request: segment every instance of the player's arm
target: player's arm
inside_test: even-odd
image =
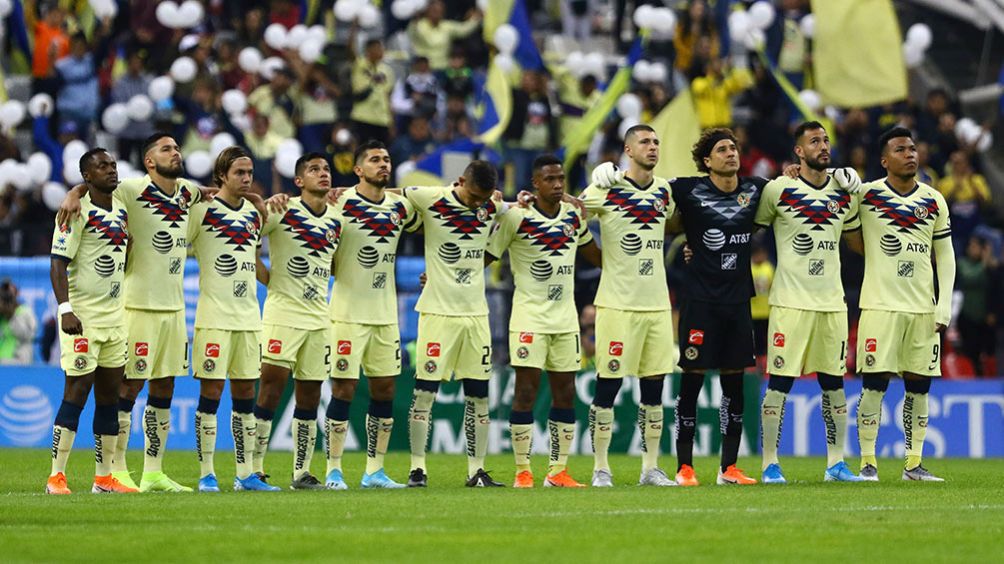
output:
[[[502,257],[509,247],[514,238],[516,230],[520,221],[516,213],[497,217],[490,233],[485,253],[485,266],[488,266]]]
[[[597,244],[595,240],[592,240],[578,248],[578,252],[591,264],[598,268],[602,268],[602,253],[600,248]]]
[[[935,223],[932,244],[936,266],[938,286],[938,299],[935,311],[935,330],[940,333],[947,328],[951,320],[951,310],[952,296],[956,274],[956,267],[955,254],[952,242],[950,221],[948,215],[948,207],[943,197],[938,193],[938,202],[944,213],[939,213]]]
[[[678,208],[677,209],[665,224],[665,233],[668,235],[675,235],[683,232],[684,231],[682,214],[680,212]]]
[[[842,238],[850,250],[860,255],[864,255],[864,244],[861,229],[859,228],[852,231],[843,231]]]
[[[850,250],[860,255],[864,255],[864,245],[860,215],[859,213],[860,205],[859,198],[853,194],[850,197],[850,207],[847,213],[850,216],[844,221],[843,226],[842,238],[845,242]]]
[[[67,272],[69,261],[66,257],[52,255],[50,262],[50,279],[56,300],[59,305],[60,325],[63,331],[71,335],[77,335],[82,334],[83,328],[80,320],[73,312],[69,302],[68,291],[69,285]]]
[[[57,213],[56,222],[57,225],[66,225],[79,217],[81,209],[81,201],[84,195],[86,195],[88,190],[86,184],[78,184],[68,191]]]
[[[261,249],[259,246],[256,252],[256,280],[267,287],[270,280],[270,273],[267,267],[261,257]]]

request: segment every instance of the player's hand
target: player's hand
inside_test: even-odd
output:
[[[200,186],[199,189],[202,201],[208,202],[212,201],[215,197],[219,190],[218,188],[206,187]]]
[[[79,335],[83,333],[82,323],[78,317],[72,312],[68,312],[61,316],[61,325],[63,332],[64,332],[70,335]]]
[[[536,201],[536,195],[531,192],[525,190],[521,190],[516,197],[516,202],[517,206],[524,209],[529,207],[532,203]]]
[[[845,167],[834,170],[833,177],[841,189],[849,194],[855,194],[860,190],[861,184],[861,180],[856,170],[851,167]]]
[[[942,323],[936,323],[935,328],[935,332],[939,334],[940,334],[944,333],[947,329],[947,325]]]
[[[266,203],[259,194],[252,192],[244,196],[255,208],[261,217],[262,224],[264,224],[268,217],[268,211]]]
[[[581,213],[584,218],[587,214],[584,202],[579,198],[566,193],[562,195],[562,202],[568,203],[576,207]]]
[[[283,213],[288,209],[288,205],[290,198],[289,194],[279,193],[272,196],[265,201],[267,209],[274,213]]]
[[[625,171],[621,170],[612,162],[605,162],[594,168],[591,177],[592,184],[600,188],[608,188],[623,181],[624,179]]]
[[[503,193],[499,190],[495,190],[492,195],[491,200],[495,203],[496,208],[501,208],[503,201]]]
[[[800,175],[800,164],[791,164],[786,166],[782,172],[783,176],[794,179],[797,179]]]
[[[419,276],[420,285],[423,289],[424,288],[427,282],[428,277],[426,272],[422,272]]]
[[[685,264],[690,264],[692,260],[694,255],[693,250],[689,247],[689,243],[685,243],[683,249],[683,255]]]
[[[81,202],[82,192],[87,188],[81,184],[75,186],[68,191],[57,213],[56,219],[58,225],[62,226],[68,224],[79,217],[81,209]]]
[[[336,204],[344,192],[350,188],[347,187],[337,187],[329,190],[328,195],[328,201],[332,204]]]

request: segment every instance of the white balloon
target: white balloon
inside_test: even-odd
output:
[[[288,34],[287,29],[281,23],[273,23],[266,27],[264,34],[264,38],[267,45],[273,49],[277,50],[281,50],[286,47]]]
[[[241,132],[245,133],[251,130],[252,124],[250,118],[247,114],[237,114],[239,115],[234,115],[229,118],[233,126]]]
[[[96,17],[102,19],[108,17],[113,17],[117,15],[118,9],[117,3],[113,0],[90,0],[90,5]],[[0,15],[7,15],[2,13],[3,11],[3,5],[5,2],[9,5],[9,0],[5,0],[4,2],[0,2]]]
[[[227,132],[223,132],[214,136],[211,141],[210,155],[217,155],[227,148],[237,144],[234,136]]]
[[[651,63],[646,60],[638,60],[635,64],[632,70],[632,75],[635,80],[641,82],[648,82],[651,78]]]
[[[29,114],[33,117],[39,117],[41,116],[48,117],[52,115],[54,108],[54,102],[51,96],[45,93],[38,93],[29,100],[27,107]]]
[[[640,117],[643,108],[641,99],[636,95],[632,93],[624,93],[618,100],[616,106],[618,114],[624,119],[632,118],[636,120]]]
[[[933,35],[930,26],[924,23],[915,23],[908,29],[905,42],[918,46],[922,51],[929,48],[933,39]]]
[[[359,9],[358,20],[360,26],[366,29],[371,29],[377,26],[380,22],[380,13],[378,9],[371,4],[365,4]]]
[[[170,68],[170,75],[176,82],[184,84],[190,82],[195,78],[197,71],[197,66],[194,60],[189,57],[180,57],[173,62]]]
[[[166,0],[158,3],[155,13],[157,20],[162,25],[169,28],[177,28],[180,18],[179,6],[173,0]]]
[[[238,59],[239,65],[244,72],[251,74],[257,74],[263,58],[261,53],[257,48],[251,47],[246,47],[239,52]]]
[[[88,146],[81,140],[76,139],[71,141],[64,147],[63,154],[63,159],[64,163],[76,163],[88,150]]]
[[[657,83],[665,83],[668,78],[668,68],[663,62],[657,62],[652,64],[649,70],[649,81]]]
[[[13,9],[13,4],[12,0],[0,0],[0,17],[5,17],[9,16]]]
[[[499,26],[495,31],[493,37],[493,41],[497,49],[502,53],[511,55],[517,48],[519,40],[519,36],[517,31],[514,26],[507,23]]]
[[[801,102],[814,112],[818,111],[822,104],[821,97],[818,92],[810,89],[800,91],[798,95]]]
[[[25,191],[30,189],[34,184],[29,167],[23,163],[17,163],[12,170],[12,174],[9,181],[18,191]]]
[[[747,31],[744,41],[746,48],[753,51],[759,51],[764,47],[766,39],[765,32],[761,29],[755,27],[751,27]]]
[[[636,118],[624,118],[620,123],[618,128],[618,132],[619,138],[623,140],[625,138],[627,130],[634,126],[639,124],[641,122]]]
[[[259,69],[259,73],[267,80],[272,80],[272,79],[277,71],[285,66],[284,60],[279,57],[270,57],[261,62]]]
[[[919,67],[923,64],[925,57],[925,51],[918,45],[907,42],[902,45],[904,64],[909,69],[914,69]]]
[[[416,14],[416,5],[412,2],[408,0],[394,0],[391,6],[391,12],[394,17],[400,20],[409,20]]]
[[[141,122],[148,120],[154,112],[154,105],[151,99],[147,95],[139,94],[130,98],[126,105],[129,118],[134,121]]]
[[[67,189],[63,184],[56,182],[47,182],[43,187],[41,192],[43,203],[52,211],[57,211],[60,207],[67,194]],[[81,176],[79,181],[73,184],[79,184],[83,180]],[[75,175],[80,176],[78,170]]]
[[[954,132],[959,140],[966,144],[970,144],[976,141],[983,130],[972,118],[960,118],[956,123]]]
[[[569,53],[565,61],[565,65],[575,76],[581,76],[583,70],[584,56],[582,52],[578,51],[574,51]]]
[[[337,0],[334,5],[333,10],[336,18],[341,21],[346,22],[352,22],[357,18],[362,5],[362,4],[352,0]]]
[[[186,0],[179,6],[179,27],[184,28],[190,28],[195,27],[202,23],[205,13],[202,4],[196,0]]]
[[[108,106],[102,114],[102,125],[107,132],[114,134],[119,133],[128,125],[129,117],[126,105],[121,103],[116,103]]]
[[[993,143],[993,134],[988,131],[983,132],[976,145],[977,150],[981,152],[986,152],[992,147]]]
[[[283,140],[277,147],[276,153],[289,152],[295,154],[297,158],[303,154],[303,149],[302,145],[298,140],[291,138]]]
[[[0,105],[0,123],[6,128],[13,128],[18,126],[25,118],[27,111],[24,103],[18,100],[9,100]]]
[[[498,53],[493,59],[493,64],[497,66],[501,70],[506,73],[511,72],[515,67],[515,61],[511,55],[504,53]]]
[[[0,162],[0,189],[12,183],[12,178],[16,172],[18,163],[16,160],[8,158]]]
[[[342,128],[336,132],[335,137],[335,142],[340,145],[347,145],[351,142],[352,136],[351,132],[348,129]]]
[[[591,52],[584,56],[584,74],[592,74],[601,80],[605,75],[605,60],[602,54],[598,52]]]
[[[815,26],[814,14],[807,14],[801,18],[799,23],[800,29],[803,35],[808,38],[812,38],[814,36]]]
[[[303,42],[307,40],[310,34],[309,30],[304,24],[297,24],[288,30],[285,37],[284,48],[293,49],[298,49]]]
[[[148,94],[153,101],[158,102],[165,100],[171,97],[173,94],[175,86],[174,80],[169,75],[165,75],[154,78],[151,82],[148,89]]]
[[[213,164],[213,159],[207,151],[194,151],[185,158],[185,169],[187,173],[196,178],[204,178],[208,176],[212,170]]]
[[[247,108],[247,98],[243,91],[236,89],[231,89],[224,92],[221,97],[221,103],[224,110],[229,114],[240,114],[245,112]]]
[[[320,59],[323,53],[324,46],[324,42],[315,39],[311,37],[300,45],[298,52],[301,59],[307,63],[313,63]]]
[[[322,25],[312,25],[308,30],[308,38],[314,40],[319,41],[323,44],[327,43],[328,39],[328,32],[326,28]]]
[[[734,42],[744,41],[751,24],[748,11],[743,10],[738,11],[733,11],[728,18],[728,25],[730,36]]]
[[[79,169],[78,158],[71,162],[70,161],[64,162],[63,173],[64,180],[70,185],[75,185],[83,183],[84,181],[83,177]]]
[[[637,7],[633,15],[633,22],[638,27],[647,29],[652,27],[653,23],[653,16],[656,8],[648,4],[643,4]]]
[[[775,9],[772,3],[768,0],[759,0],[751,5],[749,11],[751,25],[757,29],[764,30],[770,26],[773,22],[775,17]]]
[[[52,162],[47,154],[40,152],[35,152],[26,161],[30,178],[34,184],[42,184],[50,179],[52,171]]]
[[[674,12],[669,8],[661,7],[663,8],[656,8],[653,13],[653,17],[651,27],[656,31],[666,34],[670,34],[675,31],[676,23],[676,17]]]
[[[280,152],[282,151],[276,153],[275,162],[275,166],[280,175],[287,178],[293,178],[295,175],[295,164],[299,157],[301,156],[291,151]]]

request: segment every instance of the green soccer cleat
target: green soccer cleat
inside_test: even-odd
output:
[[[129,471],[118,471],[111,474],[119,483],[126,487],[139,490],[139,486],[134,482]]]
[[[192,488],[179,484],[168,477],[163,471],[159,472],[143,472],[139,490],[144,493],[153,492],[170,492],[174,493],[183,492],[193,492]]]

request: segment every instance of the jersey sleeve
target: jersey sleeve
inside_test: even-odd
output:
[[[70,223],[65,226],[56,225],[53,234],[50,254],[54,257],[62,258],[71,261],[75,258],[83,232],[84,219],[79,216]]]
[[[197,238],[200,232],[200,227],[208,208],[208,203],[202,202],[190,208],[190,214],[187,229],[187,239],[189,244],[192,244]]]
[[[497,219],[489,237],[486,252],[497,259],[501,258],[512,241],[521,218],[522,214],[514,213],[517,210],[510,210],[508,213]]]
[[[260,237],[263,238],[267,236],[279,226],[284,214],[278,213],[270,213],[261,228]]]
[[[767,183],[763,188],[762,194],[758,205],[754,221],[755,224],[761,227],[768,227],[772,225],[777,213],[777,192],[778,184],[776,180]]]
[[[402,194],[408,201],[414,210],[417,217],[416,224],[409,229],[412,231],[417,230],[424,219],[423,213],[433,201],[435,197],[439,194],[440,190],[435,187],[427,187],[411,186],[403,189]]]
[[[402,196],[401,201],[403,208],[403,227],[405,231],[413,232],[419,229],[422,224],[422,218],[415,204],[409,199],[409,198]]]
[[[589,230],[587,222],[581,211],[576,208],[575,213],[579,223],[576,235],[577,245],[580,247],[587,245],[594,240],[591,231]]]
[[[851,195],[847,213],[846,215],[847,219],[844,221],[843,228],[843,232],[853,232],[861,229],[860,207],[860,198],[855,195]]]
[[[591,183],[579,196],[583,203],[586,209],[589,213],[597,216],[602,215],[605,211],[603,204],[606,198],[607,190],[599,188]]]
[[[949,209],[944,196],[937,191],[933,191],[935,200],[939,209],[934,224],[932,238],[934,240],[942,239],[951,236],[951,222],[949,213]]]

